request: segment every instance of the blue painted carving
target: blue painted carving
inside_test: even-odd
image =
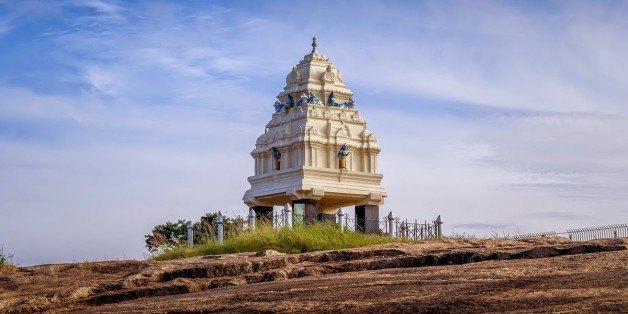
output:
[[[300,97],[300,101],[297,103],[300,105],[306,104],[308,101],[308,96],[304,93],[302,93]]]
[[[295,103],[293,97],[290,95],[288,95],[288,98],[286,103],[286,107],[290,108],[294,106]]]
[[[277,100],[274,104],[275,112],[280,112],[284,110],[285,110],[286,106],[282,103],[278,101]]]
[[[276,147],[272,147],[271,150],[272,154],[274,159],[279,160],[281,159],[281,153]]]
[[[354,109],[355,105],[355,102],[353,100],[349,100],[351,101],[345,102],[342,103],[342,107],[345,108]]]
[[[310,92],[308,97],[307,98],[307,102],[311,104],[322,105],[322,102],[311,92]]]
[[[334,98],[334,92],[331,92],[329,96],[328,95],[328,100],[327,102],[329,106],[339,107],[342,105],[338,103],[337,103]]]
[[[340,149],[338,153],[338,157],[345,157],[349,155],[348,147],[346,143],[340,148]]]

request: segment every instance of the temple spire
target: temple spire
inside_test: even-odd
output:
[[[316,37],[313,37],[312,44],[312,54],[317,53],[318,53],[317,49],[315,48],[317,48]]]

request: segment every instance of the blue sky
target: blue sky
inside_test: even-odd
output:
[[[241,198],[254,167],[249,153],[273,111],[274,96],[283,88],[286,73],[309,51],[311,36],[317,35],[320,50],[343,71],[346,83],[355,92],[358,108],[383,147],[379,164],[389,196],[381,212],[392,210],[403,218],[431,219],[442,213],[447,232],[479,234],[532,232],[628,222],[628,40],[628,2],[624,1],[407,1],[321,1],[315,2],[255,1],[0,1],[0,242],[23,264],[144,257],[143,236],[155,224],[180,218],[195,219],[205,212],[221,209],[235,215],[246,211]]]

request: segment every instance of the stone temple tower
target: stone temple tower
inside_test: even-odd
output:
[[[344,83],[343,75],[328,58],[319,52],[314,37],[311,51],[286,76],[286,85],[278,95],[273,114],[262,135],[258,137],[255,148],[251,153],[254,160],[255,174],[247,179],[252,187],[244,194],[243,201],[261,216],[271,214],[274,205],[282,206],[288,203],[292,204],[295,220],[302,219],[309,221],[320,219],[326,214],[334,214],[340,207],[356,205],[356,219],[369,221],[379,219],[379,206],[383,204],[386,192],[380,185],[383,175],[377,172],[377,157],[381,150],[373,133],[368,130],[365,120],[359,113],[353,100],[353,94]]]

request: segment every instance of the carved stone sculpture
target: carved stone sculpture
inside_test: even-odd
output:
[[[274,104],[275,112],[280,112],[284,110],[285,110],[285,105],[282,103],[278,101],[277,100]]]
[[[339,161],[339,168],[342,169],[346,169],[346,158],[349,154],[348,147],[349,146],[345,143],[340,149],[338,153]]]
[[[349,155],[348,147],[349,146],[345,143],[340,149],[338,153],[338,156],[341,157],[345,157]]]
[[[306,104],[308,101],[308,96],[304,93],[302,93],[300,97],[300,101],[297,103],[300,105]]]
[[[329,96],[328,95],[328,100],[327,102],[329,106],[338,107],[342,106],[340,105],[342,104],[337,103],[334,98],[334,92],[331,92]]]
[[[310,92],[308,97],[307,98],[307,103],[319,105],[322,105],[322,102],[311,92]]]
[[[323,74],[321,78],[322,81],[329,82],[333,83],[336,79],[336,76],[332,69],[332,65],[328,65],[325,72]]]
[[[348,101],[343,103],[342,106],[343,108],[354,109],[355,107],[355,103],[352,98]]]

